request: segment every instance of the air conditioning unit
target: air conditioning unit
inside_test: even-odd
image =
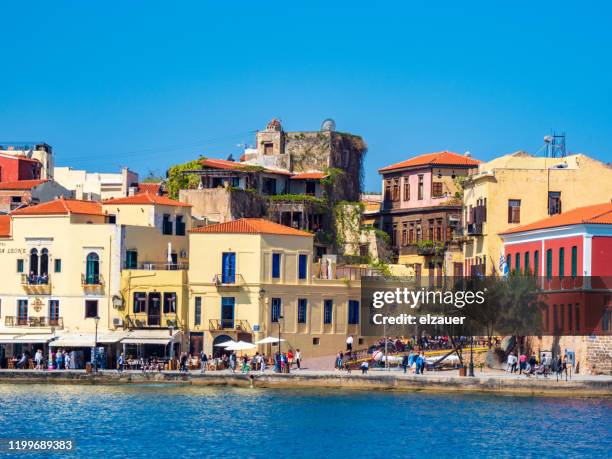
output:
[[[122,327],[123,325],[123,319],[121,318],[113,318],[113,326],[116,327]]]

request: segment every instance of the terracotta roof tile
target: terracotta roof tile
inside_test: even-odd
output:
[[[24,180],[8,182],[0,182],[0,190],[28,190],[48,181],[49,180],[42,179],[38,180]]]
[[[586,224],[608,224],[612,225],[612,203],[600,204],[577,208],[528,224],[516,227],[499,234],[511,234],[530,231],[571,225]]]
[[[469,166],[477,166],[481,162],[467,156],[447,151],[442,151],[440,152],[425,154],[394,164],[379,169],[379,172],[388,172],[411,167],[426,166]]]
[[[312,234],[263,219],[253,218],[243,218],[241,219],[207,226],[190,230],[193,233],[229,233],[252,234],[267,234],[286,235],[312,237]]]
[[[60,198],[55,200],[39,204],[18,209],[10,213],[13,215],[52,215],[73,214],[96,215],[102,216],[106,215],[102,210],[100,203],[92,201],[88,201]]]
[[[144,193],[159,194],[161,187],[161,183],[144,182],[140,182],[137,187],[138,193]]]
[[[326,174],[322,172],[306,172],[302,173],[298,173],[292,176],[291,179],[295,180],[306,179],[312,179],[319,180],[327,176],[326,175]]]
[[[11,232],[11,217],[8,215],[0,215],[0,237],[6,237],[10,236]]]
[[[255,168],[260,167],[254,164],[218,159],[214,159],[209,158],[201,160],[201,163],[203,166],[217,169],[225,170],[248,171],[249,168]],[[288,171],[279,169],[273,169],[265,168],[261,167],[262,172],[284,175],[292,175],[292,173]]]
[[[163,205],[168,206],[191,207],[191,204],[186,203],[174,200],[164,196],[160,196],[146,192],[130,196],[110,199],[102,202],[103,205]]]

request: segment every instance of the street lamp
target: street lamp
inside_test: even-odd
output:
[[[94,318],[95,324],[95,329],[94,350],[94,365],[95,371],[97,374],[98,370],[98,366],[97,349],[98,327],[100,317],[96,315]]]
[[[470,356],[469,369],[468,376],[472,377],[476,376],[474,374],[474,364],[473,353],[474,341],[473,332],[471,336],[470,351]]]

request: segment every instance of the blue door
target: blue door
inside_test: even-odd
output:
[[[234,313],[235,297],[222,297],[221,312],[221,320],[223,329],[234,329]]]
[[[231,252],[224,252],[222,255],[222,283],[227,284],[235,284],[235,253]]]

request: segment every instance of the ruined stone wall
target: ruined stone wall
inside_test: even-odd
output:
[[[542,337],[528,337],[527,344],[529,352],[551,351],[555,355],[563,355],[568,348],[574,352],[579,374],[586,375],[612,375],[612,336],[544,336]]]
[[[205,218],[214,222],[224,222],[242,218],[258,218],[263,216],[265,212],[264,200],[259,194],[242,190],[219,188],[210,189],[180,190],[179,195],[179,200],[188,203],[192,205],[192,216],[199,218]]]

